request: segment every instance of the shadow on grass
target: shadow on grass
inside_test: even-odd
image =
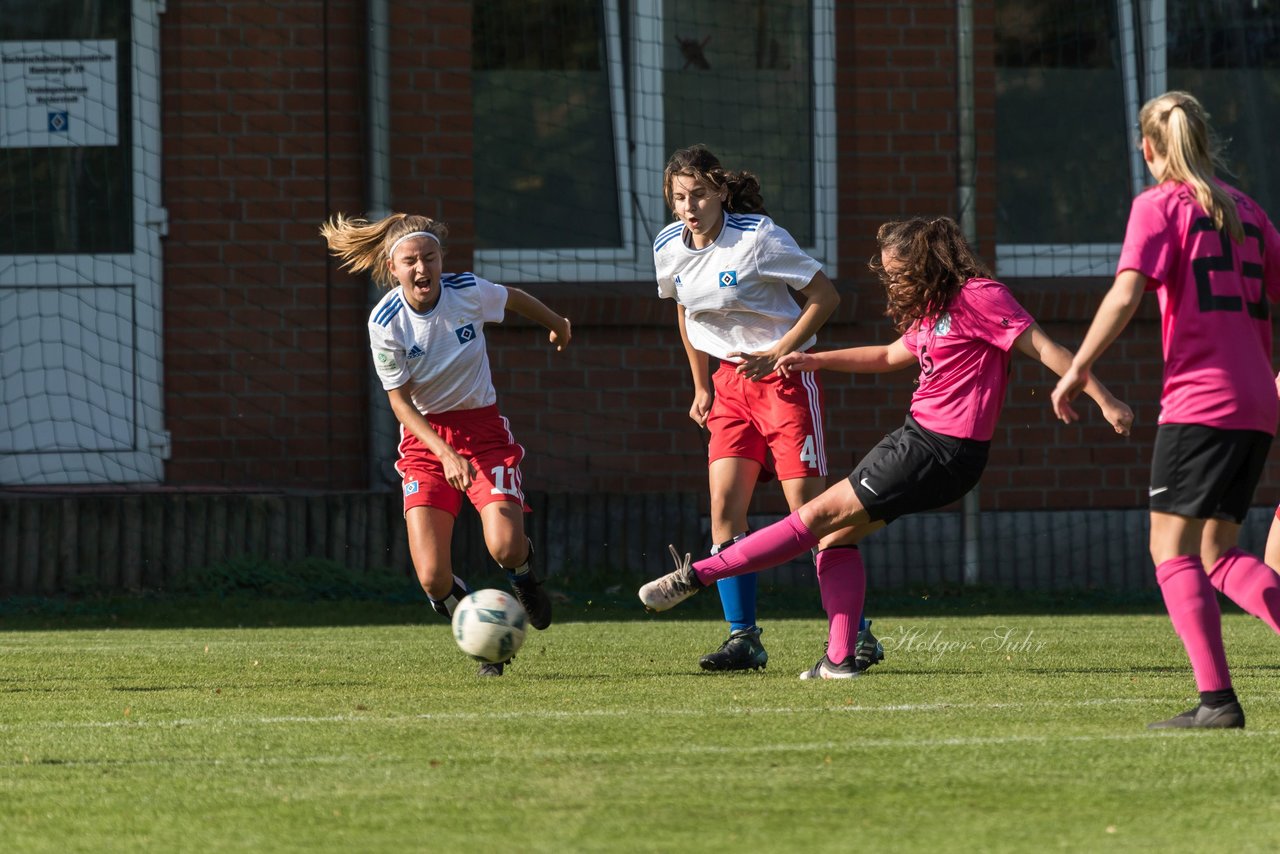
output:
[[[85,589],[72,594],[46,597],[9,597],[0,599],[0,630],[285,626],[439,624],[441,619],[430,607],[415,580],[392,570],[372,570],[359,574],[330,561],[308,559],[280,564],[240,558],[189,572],[167,589],[126,594]],[[1029,591],[990,587],[941,586],[879,591],[872,587],[868,592],[868,616],[929,617],[1021,614],[1164,613],[1160,597],[1153,591],[1072,590],[1066,591]],[[664,614],[647,614],[637,600],[636,585],[598,576],[577,578],[558,576],[548,581],[558,623],[641,620],[658,622],[722,619],[718,595],[708,590]],[[762,575],[760,610],[762,619],[823,617],[817,587],[769,586],[768,573]],[[472,579],[473,587],[506,586],[506,579],[496,572]]]
[[[201,594],[173,591],[149,591],[126,595],[87,594],[55,597],[11,597],[0,600],[0,631],[32,631],[73,629],[289,627],[411,624],[440,625],[443,620],[430,608],[424,595],[414,587],[389,595],[296,591],[290,595],[245,590]],[[985,588],[868,592],[867,615],[901,618],[1004,615],[1164,614],[1158,596],[1092,591],[1032,592]],[[646,613],[631,590],[566,590],[547,585],[553,594],[556,624],[644,620],[659,624],[680,621],[722,620],[719,598],[710,590],[663,614]],[[761,619],[822,618],[817,590],[761,587],[760,610]]]

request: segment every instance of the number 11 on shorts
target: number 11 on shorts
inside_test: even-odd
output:
[[[514,467],[499,466],[493,467],[492,471],[494,487],[490,490],[490,494],[504,494],[520,498],[519,478]]]

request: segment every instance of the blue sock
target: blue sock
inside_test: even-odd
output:
[[[758,579],[755,573],[721,579],[716,583],[721,600],[725,618],[730,625],[732,631],[751,628],[756,625],[756,614]]]
[[[870,622],[864,615],[860,617],[859,630],[864,631],[868,629],[870,624]]]

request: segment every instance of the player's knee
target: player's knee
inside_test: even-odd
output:
[[[426,571],[421,568],[417,568],[417,574],[420,585],[426,595],[433,599],[441,599],[448,596],[453,586],[453,575],[451,571],[433,567]]]
[[[489,549],[490,553],[495,562],[505,569],[513,569],[524,565],[527,561],[531,554],[529,541],[524,536],[505,539],[498,543],[489,543]]]

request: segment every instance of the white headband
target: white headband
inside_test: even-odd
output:
[[[392,245],[388,251],[389,258],[393,256],[396,249],[400,244],[409,239],[419,237],[427,237],[434,241],[440,246],[440,240],[435,234],[425,231],[414,231],[405,234],[398,238]]]

